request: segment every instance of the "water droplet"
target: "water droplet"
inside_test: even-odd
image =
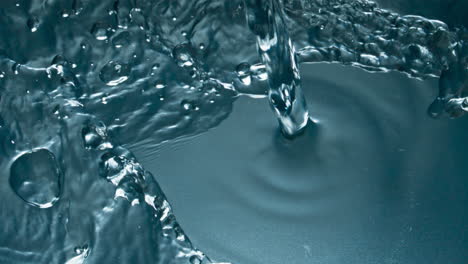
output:
[[[10,185],[14,192],[22,199],[29,204],[41,208],[47,208],[51,207],[59,200],[60,192],[61,192],[60,187],[61,171],[54,155],[49,151],[45,149],[40,149],[20,155],[12,164],[10,170]]]
[[[39,24],[39,22],[36,17],[35,19],[33,16],[33,18],[29,18],[27,21],[27,25],[31,32],[36,32],[38,28]]]
[[[128,80],[130,73],[131,69],[129,65],[127,64],[122,64],[118,62],[113,61],[109,61],[101,70],[99,76],[101,80],[109,86],[115,86],[120,84]]]

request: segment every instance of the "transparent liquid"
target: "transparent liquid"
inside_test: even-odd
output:
[[[248,25],[247,11],[241,1],[95,1],[75,0],[70,2],[56,1],[5,1],[0,4],[0,122],[2,201],[0,215],[4,229],[0,238],[0,263],[190,263],[213,262],[203,253],[194,246],[175,219],[172,209],[158,182],[171,174],[158,175],[158,158],[141,164],[129,149],[138,153],[137,158],[158,157],[157,148],[163,144],[178,144],[180,138],[198,135],[218,125],[229,116],[236,98],[247,96],[256,102],[268,96],[285,133],[291,135],[304,128],[308,112],[321,123],[318,108],[327,109],[303,92],[325,89],[309,79],[301,90],[298,62],[335,62],[357,66],[370,71],[400,71],[417,78],[440,77],[439,94],[430,108],[431,115],[438,116],[445,113],[453,117],[462,115],[466,110],[467,63],[466,32],[465,28],[450,28],[441,22],[387,12],[366,1],[270,1],[269,20],[252,23],[266,26],[271,37],[264,39]],[[300,164],[282,157],[286,163],[273,174],[273,190],[277,183],[286,194],[266,193],[266,197],[247,197],[247,202],[258,202],[288,219],[291,205],[280,206],[282,197],[296,197],[295,190],[308,195],[313,184],[299,173],[299,182],[282,178],[280,171]],[[327,161],[343,159],[353,138],[331,132],[342,128],[323,123],[326,133],[343,141],[342,148],[338,143],[315,162],[304,160],[304,172],[310,172],[313,164],[324,170],[341,166]],[[381,119],[381,115],[393,113],[401,119],[408,120],[406,112],[376,96],[365,100],[355,100],[358,106],[368,102],[385,105],[387,110],[379,115],[365,114],[354,130],[368,118]],[[317,158],[319,152],[310,141],[311,127],[291,150],[301,157]],[[261,169],[271,165],[271,149],[266,148],[267,155],[250,169]],[[255,136],[274,136],[275,140],[284,140],[271,129],[266,129]],[[241,182],[240,190],[260,185]],[[253,117],[268,123],[267,117],[247,112]],[[334,112],[342,108],[340,102],[333,102]],[[230,261],[231,257],[217,256],[216,259]],[[362,139],[356,148],[369,144]],[[209,208],[210,204],[200,203],[197,207]],[[347,121],[330,114],[330,119]],[[177,166],[184,167],[187,161],[181,160]],[[458,129],[448,129],[453,137]],[[363,157],[369,158],[373,152],[366,152]],[[247,129],[239,122],[238,130]],[[260,146],[251,141],[254,150]],[[269,205],[269,199],[280,199]],[[305,96],[311,108],[305,106]],[[350,99],[358,96],[350,92]],[[374,143],[377,137],[370,133]],[[419,98],[417,94],[407,98]]]

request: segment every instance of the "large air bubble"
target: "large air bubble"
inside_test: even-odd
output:
[[[49,150],[43,149],[39,149],[21,155],[12,163],[10,171],[10,185],[14,192],[22,199],[30,205],[41,208],[48,208],[53,206],[59,199],[61,191],[60,186],[61,171],[54,155]]]

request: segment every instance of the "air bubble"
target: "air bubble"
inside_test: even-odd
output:
[[[85,253],[86,254],[88,250],[88,245],[83,245],[85,246],[75,247],[74,250],[75,254],[80,255]]]
[[[202,262],[202,261],[199,257],[194,255],[195,256],[191,256],[189,259],[190,263],[193,264],[201,264]]]
[[[194,62],[194,60],[192,56],[192,52],[193,52],[191,47],[189,43],[184,43],[178,45],[174,48],[172,53],[174,58],[179,66],[182,67],[189,67],[193,66]]]
[[[129,32],[128,31],[124,31],[122,32],[121,32],[112,38],[112,43],[114,47],[118,49],[129,45],[131,41],[131,37]]]
[[[37,18],[29,18],[27,21],[27,25],[31,32],[36,32],[38,28],[39,24],[39,20],[38,22]]]
[[[150,75],[153,76],[157,74],[160,67],[160,64],[156,63],[156,65],[155,63],[151,69]]]
[[[181,105],[182,109],[186,112],[189,113],[187,112],[196,111],[200,109],[195,105],[195,103],[194,102],[186,100],[182,100]]]
[[[236,67],[236,71],[239,78],[244,85],[250,85],[251,83],[251,75],[252,73],[250,69],[250,64],[246,63],[241,63]]]
[[[129,65],[120,63],[115,61],[109,61],[101,70],[99,76],[100,78],[106,85],[111,86],[115,86],[120,84],[128,80],[131,69]]]
[[[166,87],[163,83],[157,83],[155,86],[156,89],[162,89]]]
[[[107,138],[106,126],[101,122],[96,123],[98,124],[91,124],[87,126],[85,126],[82,130],[82,137],[85,149],[95,149],[99,147]]]
[[[262,81],[264,81],[268,79],[268,76],[265,65],[260,63],[259,64],[255,64],[250,67],[251,73],[252,71],[252,76]]]
[[[63,10],[61,13],[62,17],[64,18],[68,18],[70,16],[70,12],[67,10]]]
[[[106,40],[112,35],[112,31],[109,25],[108,24],[100,23],[95,23],[92,28],[91,30],[91,34],[98,40],[102,40],[100,41]]]
[[[54,155],[48,149],[39,149],[21,155],[12,163],[10,170],[10,177],[9,181],[11,187],[16,194],[27,203],[33,206],[41,208],[48,208],[53,206],[59,199],[61,188],[60,182],[61,176],[61,171]]]

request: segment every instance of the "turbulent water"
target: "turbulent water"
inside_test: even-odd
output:
[[[127,147],[147,144],[149,139],[155,145],[202,133],[218,125],[231,114],[234,101],[242,96],[259,100],[267,97],[284,133],[291,136],[315,123],[308,121],[309,109],[317,107],[303,96],[305,89],[323,89],[319,83],[304,87],[298,67],[299,63],[331,62],[360,67],[368,71],[398,71],[419,79],[439,77],[439,94],[428,108],[431,116],[459,117],[468,111],[468,33],[462,24],[451,25],[417,16],[405,16],[380,8],[371,1],[322,0],[156,1],[114,0],[32,1],[1,1],[0,6],[0,181],[2,202],[0,208],[2,231],[0,238],[0,263],[64,263],[68,264],[99,263],[210,263],[214,261],[193,245],[176,220],[169,202],[158,184],[158,178],[143,167]]]

